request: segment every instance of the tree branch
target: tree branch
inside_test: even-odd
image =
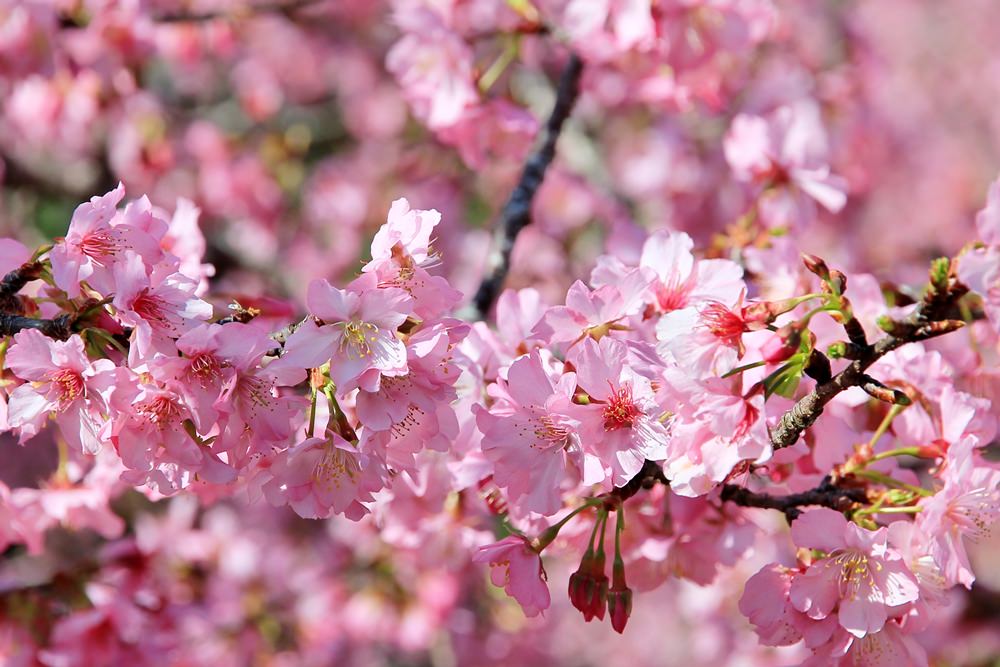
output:
[[[67,340],[72,334],[72,326],[75,319],[68,315],[62,315],[53,319],[37,319],[18,315],[0,314],[0,337],[11,336],[25,329],[36,329],[47,336],[59,340]]]
[[[209,11],[197,13],[180,12],[159,14],[152,18],[156,23],[170,23],[203,22],[221,19],[236,20],[263,13],[279,13],[287,15],[297,10],[322,2],[322,0],[286,0],[282,2],[254,4],[234,10]]]
[[[893,323],[892,333],[880,339],[873,345],[861,345],[857,335],[851,346],[852,357],[856,357],[847,367],[827,382],[820,383],[783,415],[771,433],[771,439],[774,449],[781,449],[795,444],[802,433],[818,419],[827,403],[840,393],[855,386],[873,389],[872,378],[866,374],[866,370],[882,357],[905,344],[929,339],[955,330],[964,326],[964,321],[945,319],[955,302],[968,291],[965,287],[952,278],[947,285],[940,288],[930,287],[921,302],[910,316],[901,322]]]
[[[860,488],[847,488],[835,486],[828,475],[817,488],[799,493],[780,496],[774,496],[764,493],[753,492],[742,486],[727,484],[722,487],[721,500],[742,506],[781,510],[790,523],[801,514],[800,506],[820,506],[842,511],[849,509],[853,504],[867,502],[866,492]]]
[[[534,198],[554,157],[557,140],[579,94],[579,84],[583,66],[582,62],[576,54],[571,54],[558,82],[555,104],[543,131],[541,144],[526,162],[520,178],[503,209],[494,230],[493,249],[487,272],[472,302],[480,319],[485,319],[502,288],[509,270],[511,254],[517,236],[531,221],[531,209]]]

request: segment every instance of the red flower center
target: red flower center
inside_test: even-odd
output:
[[[718,302],[711,302],[700,311],[702,322],[714,336],[730,344],[738,345],[741,335],[747,330],[746,323],[740,315]]]
[[[624,386],[611,393],[603,410],[604,428],[609,431],[632,426],[636,418],[641,412],[634,402],[631,386]]]

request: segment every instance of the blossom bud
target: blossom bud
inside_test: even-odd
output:
[[[608,592],[607,601],[607,607],[613,629],[621,634],[625,628],[632,609],[632,591],[627,587],[620,588],[613,588]]]
[[[830,271],[824,260],[815,255],[803,253],[802,256],[803,262],[806,268],[812,273],[818,276],[821,280],[826,281],[830,279]]]
[[[929,272],[929,279],[932,289],[938,293],[944,293],[946,290],[951,267],[951,260],[946,257],[940,257],[932,261]]]
[[[603,553],[595,554],[588,549],[581,562],[579,569],[569,577],[569,596],[573,606],[583,613],[585,621],[589,622],[595,617],[603,621],[605,610],[605,605],[608,593],[609,581],[604,571],[605,567],[605,557]]]
[[[842,295],[846,292],[847,286],[847,276],[838,270],[831,270],[830,275],[830,282],[835,289],[838,295]]]
[[[613,566],[613,577],[612,586],[607,595],[607,609],[614,630],[622,634],[632,610],[632,591],[628,587],[625,580],[625,568],[616,544],[616,555]]]
[[[764,361],[771,363],[778,363],[786,360],[798,351],[800,346],[803,328],[798,322],[792,322],[781,327],[764,345],[761,350]]]

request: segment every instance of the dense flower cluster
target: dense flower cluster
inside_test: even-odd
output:
[[[967,126],[994,127],[993,84],[926,63],[916,24],[937,11],[899,0],[829,6],[819,0],[263,0],[0,0],[0,516],[0,662],[20,667],[93,665],[664,664],[662,639],[676,647],[677,664],[888,666],[979,663],[1000,654],[996,635],[976,636],[974,615],[994,608],[975,544],[996,544],[1000,502],[997,402],[1000,398],[1000,179],[981,197],[996,160],[969,158]],[[925,101],[928,85],[942,101],[971,87],[986,89],[962,112]],[[977,0],[952,9],[955,26],[980,26],[990,8]],[[949,43],[971,72],[996,64],[954,35]],[[482,227],[497,209],[493,255]],[[962,115],[954,134],[927,131]],[[945,639],[970,637],[968,657]],[[558,78],[553,105],[543,81]]]
[[[26,446],[51,422],[79,470],[51,491],[4,490],[5,544],[22,543],[37,553],[50,526],[91,527],[112,538],[124,527],[107,506],[121,482],[138,487],[153,498],[189,490],[207,499],[239,494],[290,507],[303,518],[361,518],[376,509],[389,524],[410,483],[434,473],[437,493],[465,494],[488,485],[505,501],[495,508],[513,533],[472,558],[492,565],[493,577],[533,617],[551,605],[540,553],[550,547],[572,550],[559,534],[565,525],[590,524],[591,536],[581,567],[570,581],[570,597],[587,619],[608,617],[623,632],[633,603],[625,571],[639,572],[646,588],[673,574],[708,582],[719,564],[732,564],[748,549],[753,532],[743,510],[725,507],[724,485],[762,483],[802,491],[826,475],[857,491],[840,504],[791,515],[793,542],[801,551],[795,566],[768,565],[750,580],[741,607],[768,644],[805,642],[817,665],[841,658],[878,664],[872,656],[922,655],[911,634],[924,627],[948,588],[975,580],[961,538],[986,536],[1000,511],[1000,470],[980,455],[998,428],[988,402],[953,388],[957,367],[939,352],[923,351],[920,362],[903,363],[920,341],[878,358],[868,402],[846,391],[804,439],[785,447],[771,437],[803,381],[828,382],[832,367],[827,357],[853,357],[831,329],[811,331],[812,317],[829,313],[856,342],[870,321],[901,337],[905,328],[929,327],[926,337],[956,328],[951,320],[902,318],[847,286],[846,276],[807,256],[798,276],[809,291],[777,301],[752,298],[741,267],[728,259],[696,259],[688,235],[672,231],[651,234],[634,264],[609,256],[599,261],[590,286],[577,281],[562,304],[544,307],[532,291],[506,292],[500,302],[505,331],[451,317],[463,296],[427,269],[438,260],[431,241],[441,216],[396,200],[360,275],[341,289],[319,279],[308,286],[307,316],[276,333],[266,313],[233,304],[234,316],[218,318],[200,286],[206,270],[200,255],[178,256],[169,242],[173,220],[141,198],[120,209],[122,187],[77,207],[65,236],[34,254],[8,238],[11,275],[31,273],[27,293],[10,297],[22,313],[72,316],[64,341],[30,325],[13,334],[5,350],[4,426]],[[670,487],[669,523],[646,522],[626,529],[626,502],[645,476]],[[922,307],[961,290],[950,260],[936,262]],[[852,412],[882,412],[882,423],[869,438]],[[902,456],[928,462],[929,484],[896,463]],[[959,275],[975,274],[982,251],[973,249],[956,261]],[[616,515],[611,581],[605,571],[609,514]]]

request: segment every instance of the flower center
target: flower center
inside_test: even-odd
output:
[[[992,525],[996,510],[989,491],[985,488],[978,488],[963,495],[952,502],[949,513],[951,519],[962,533],[974,542],[978,542],[990,536],[992,532]]]
[[[49,377],[49,380],[52,384],[61,410],[77,399],[85,395],[86,390],[82,376],[77,371],[70,369],[61,369],[53,372]]]
[[[162,297],[150,292],[150,288],[143,288],[131,303],[131,309],[137,314],[153,326],[164,328],[173,328],[167,314],[167,303]]]
[[[79,246],[81,252],[92,259],[97,263],[103,265],[102,260],[114,255],[121,249],[121,244],[110,231],[98,231],[91,234],[89,234],[80,241]]]
[[[536,422],[537,426],[534,431],[534,435],[542,442],[536,443],[532,443],[531,447],[535,447],[546,448],[552,446],[564,446],[570,434],[569,430],[555,422],[551,416],[547,415],[542,415]]]
[[[634,401],[631,386],[626,385],[611,393],[603,410],[604,428],[608,431],[632,426],[636,418],[642,413]]]
[[[690,289],[689,285],[681,283],[680,279],[676,275],[672,275],[668,281],[658,283],[655,289],[655,294],[657,301],[657,305],[662,312],[669,312],[683,308],[687,306]]]
[[[167,396],[162,395],[154,398],[141,404],[136,407],[136,412],[144,417],[146,420],[162,429],[178,419],[180,415],[180,408],[174,400]]]
[[[343,483],[345,476],[352,484],[360,471],[360,466],[356,458],[346,451],[327,442],[323,456],[313,471],[313,482],[328,491],[339,490]]]
[[[702,309],[701,314],[702,323],[713,335],[725,342],[735,345],[739,343],[741,335],[747,330],[743,318],[719,302],[711,302]]]
[[[353,358],[363,358],[371,355],[371,343],[375,341],[378,328],[374,325],[367,322],[359,321],[351,321],[343,324],[344,334],[341,340],[340,345],[342,352],[346,347],[349,355]]]
[[[213,379],[218,377],[224,364],[214,355],[209,353],[200,353],[191,360],[189,369],[191,374],[200,380],[203,385]]]
[[[865,554],[855,550],[849,550],[833,556],[833,563],[840,568],[839,585],[840,597],[854,599],[875,587],[875,581],[870,569],[869,560]]]

